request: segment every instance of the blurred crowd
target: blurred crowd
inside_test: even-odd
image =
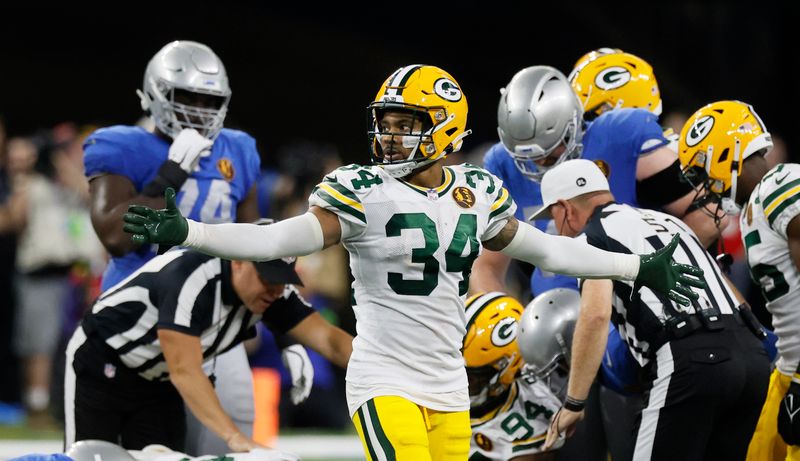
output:
[[[89,185],[84,173],[82,144],[86,137],[98,127],[67,122],[29,134],[7,133],[5,121],[0,119],[0,284],[0,376],[0,425],[28,424],[33,426],[57,428],[63,423],[63,386],[64,352],[66,344],[82,317],[100,293],[100,280],[109,257],[92,227],[89,209]],[[252,366],[273,369],[280,373],[282,390],[278,406],[280,427],[309,427],[341,430],[349,425],[344,398],[344,371],[333,366],[313,351],[308,351],[315,369],[313,393],[305,403],[294,407],[289,399],[290,378],[280,359],[280,353],[266,328],[262,329],[258,337],[246,345]],[[257,188],[260,216],[278,219],[295,215],[305,210],[309,194],[325,173],[342,165],[335,147],[299,141],[280,148],[278,154],[265,159]],[[338,246],[298,260],[297,270],[304,281],[301,294],[328,320],[353,334],[355,322],[349,304],[349,286],[347,260],[343,247]],[[143,118],[138,124],[149,127],[150,118]]]

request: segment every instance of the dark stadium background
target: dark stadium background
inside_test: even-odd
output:
[[[233,96],[227,125],[244,129],[257,137],[266,164],[279,146],[302,138],[334,145],[345,161],[366,161],[365,108],[386,76],[398,66],[414,63],[435,64],[451,72],[464,89],[470,104],[469,124],[474,131],[465,149],[496,140],[495,116],[499,90],[519,68],[536,64],[550,64],[568,73],[578,56],[600,46],[618,47],[647,59],[653,66],[662,91],[665,113],[678,109],[687,113],[712,100],[736,98],[753,104],[772,132],[786,138],[791,149],[798,137],[793,125],[798,101],[796,76],[796,21],[789,12],[789,2],[627,2],[619,6],[606,2],[455,2],[415,2],[374,3],[359,9],[339,3],[282,2],[279,9],[264,2],[198,2],[179,7],[143,2],[109,2],[102,7],[38,2],[0,6],[0,113],[5,118],[10,135],[23,134],[67,120],[101,125],[134,123],[141,113],[136,95],[148,59],[163,45],[172,39],[193,39],[209,45],[223,58],[232,81]]]

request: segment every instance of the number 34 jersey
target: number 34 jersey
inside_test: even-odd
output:
[[[472,264],[482,248],[480,243],[496,236],[517,208],[499,179],[479,167],[465,164],[443,168],[443,183],[435,189],[421,188],[390,176],[381,167],[351,165],[332,171],[312,192],[309,203],[337,214],[342,227],[342,243],[349,253],[357,334],[347,372],[348,400],[351,416],[366,400],[383,395],[401,396],[430,409],[445,411],[464,411],[469,409],[466,374],[461,349],[466,322],[463,304]]]
[[[779,357],[776,366],[781,373],[791,376],[800,362],[800,275],[790,255],[787,234],[787,228],[790,221],[800,213],[800,164],[779,164],[767,173],[752,193],[746,206],[740,216],[740,226],[752,278],[760,285],[762,293],[767,301],[767,307],[773,317],[774,330],[778,337],[777,346]]]

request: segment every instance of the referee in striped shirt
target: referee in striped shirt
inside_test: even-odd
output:
[[[305,302],[294,287],[300,280],[294,269],[294,261],[279,260],[260,262],[229,261],[183,249],[177,249],[153,258],[132,275],[103,293],[83,320],[68,344],[65,380],[65,435],[67,448],[77,440],[98,439],[118,444],[128,449],[140,449],[150,444],[163,444],[176,451],[183,451],[185,432],[184,402],[200,422],[226,442],[231,451],[246,451],[261,446],[242,433],[221,406],[213,387],[214,376],[205,376],[202,367],[204,362],[213,362],[217,356],[255,335],[255,324],[261,320],[273,331],[284,333],[315,350],[332,362],[345,368],[352,350],[352,336],[327,322]]]
[[[678,219],[662,213],[614,203],[606,179],[598,167],[590,160],[572,160],[553,168],[543,177],[542,190],[544,205],[541,214],[551,214],[560,234],[584,239],[602,249],[626,253],[646,253],[665,247],[675,234],[680,237],[673,257],[676,262],[701,267],[708,286],[703,290],[695,289],[700,298],[685,307],[644,287],[637,295],[631,283],[606,280],[585,280],[582,285],[581,311],[573,339],[571,372],[564,406],[553,418],[546,445],[550,445],[562,434],[570,435],[583,417],[583,404],[600,364],[605,346],[609,318],[615,323],[635,358],[645,370],[645,395],[635,443],[634,460],[744,460],[766,393],[771,365],[759,338],[763,331],[747,307],[741,308],[736,294],[692,231]]]

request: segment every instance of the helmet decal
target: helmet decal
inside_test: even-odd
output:
[[[443,99],[452,102],[458,102],[462,97],[462,92],[455,82],[447,78],[439,78],[434,85],[434,92]]]
[[[518,323],[516,319],[512,317],[507,317],[498,322],[492,331],[491,340],[492,344],[498,347],[502,347],[507,345],[516,339],[518,330]]]
[[[687,132],[685,139],[686,145],[690,147],[694,147],[706,138],[713,128],[715,121],[714,117],[711,115],[707,115],[697,119],[695,122]]]
[[[605,69],[598,73],[595,79],[596,86],[604,90],[609,90],[619,88],[628,83],[631,79],[631,74],[626,68],[616,66]]]

